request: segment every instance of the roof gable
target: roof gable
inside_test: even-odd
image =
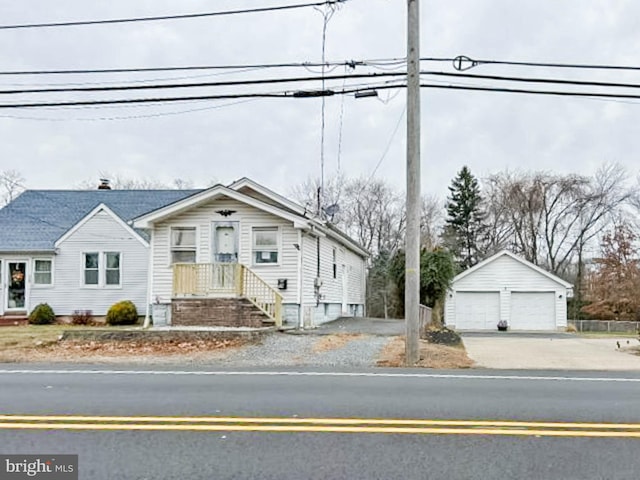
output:
[[[309,224],[308,219],[272,205],[263,202],[254,198],[222,185],[216,185],[197,194],[151,212],[136,218],[133,224],[137,228],[152,228],[153,224],[171,217],[177,214],[202,205],[213,200],[223,197],[228,197],[284,219],[292,222],[296,226],[302,228],[309,228]]]
[[[456,276],[452,281],[453,284],[462,279],[467,277],[475,272],[496,261],[497,260],[506,256],[523,265],[543,276],[559,284],[568,289],[573,287],[573,285],[540,267],[518,256],[507,250],[503,250],[475,265]]]
[[[148,247],[149,243],[136,231],[132,228],[110,209],[105,204],[100,204],[83,218],[56,241],[55,246],[56,248],[76,232],[97,214],[103,211],[113,218],[119,225],[141,243],[143,246]]]

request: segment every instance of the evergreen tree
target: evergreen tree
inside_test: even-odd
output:
[[[483,202],[478,181],[472,174],[467,166],[464,166],[454,179],[449,187],[450,194],[446,203],[447,215],[443,238],[445,244],[453,254],[456,260],[462,269],[467,269],[478,263],[482,248],[482,238],[485,230],[484,219],[485,215],[482,206]]]

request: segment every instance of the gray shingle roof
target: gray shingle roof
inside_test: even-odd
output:
[[[0,251],[9,252],[32,251],[52,251],[56,241],[97,206],[103,203],[126,222],[139,216],[177,201],[201,191],[202,190],[89,190],[85,191],[69,190],[27,190],[8,205],[0,210]]]

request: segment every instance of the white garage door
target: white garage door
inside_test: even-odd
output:
[[[509,323],[510,329],[517,330],[547,330],[551,331],[556,330],[555,305],[555,292],[511,292],[511,319]]]
[[[499,318],[500,307],[499,300],[499,292],[460,292],[456,293],[455,306],[456,329],[465,330],[477,330],[496,329]]]

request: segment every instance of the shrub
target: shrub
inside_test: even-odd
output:
[[[109,325],[128,325],[135,324],[138,319],[138,315],[136,307],[131,301],[126,300],[117,303],[110,307],[106,317],[106,323]]]
[[[45,303],[41,303],[35,307],[29,316],[29,324],[39,325],[52,324],[55,320],[55,315],[52,309],[49,305]]]
[[[573,324],[568,324],[565,330],[568,333],[577,333],[578,331],[575,325]]]
[[[74,325],[89,325],[93,323],[93,312],[90,310],[74,310],[71,316],[73,326]]]

